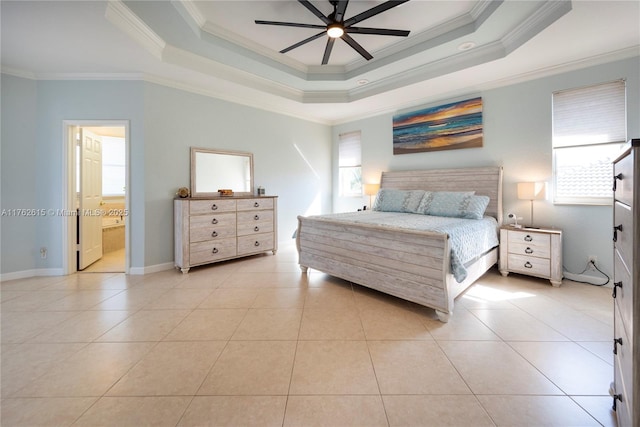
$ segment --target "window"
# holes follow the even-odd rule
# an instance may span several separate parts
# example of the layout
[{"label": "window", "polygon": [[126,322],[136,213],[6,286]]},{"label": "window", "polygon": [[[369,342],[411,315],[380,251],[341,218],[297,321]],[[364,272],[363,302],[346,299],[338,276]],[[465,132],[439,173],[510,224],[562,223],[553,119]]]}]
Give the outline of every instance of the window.
[{"label": "window", "polygon": [[125,193],[125,182],[126,178],[125,165],[125,139],[121,138],[104,136],[102,139],[102,192],[103,196],[123,196]]},{"label": "window", "polygon": [[339,196],[344,197],[362,197],[361,163],[361,131],[354,132],[344,133],[339,135]]},{"label": "window", "polygon": [[563,204],[588,204],[593,205],[612,204],[612,161],[620,151],[626,139],[626,90],[624,80],[611,82],[582,88],[561,91],[553,93],[553,161],[554,203]]}]

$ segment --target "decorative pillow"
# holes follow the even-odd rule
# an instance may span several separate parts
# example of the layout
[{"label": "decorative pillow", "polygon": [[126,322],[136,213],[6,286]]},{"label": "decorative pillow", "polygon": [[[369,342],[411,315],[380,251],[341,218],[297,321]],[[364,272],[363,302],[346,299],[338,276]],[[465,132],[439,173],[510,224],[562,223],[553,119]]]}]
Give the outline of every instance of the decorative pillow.
[{"label": "decorative pillow", "polygon": [[384,189],[380,189],[377,194],[373,209],[373,210],[385,212],[395,212],[416,213],[419,205],[425,194],[425,191],[421,190],[406,190]]},{"label": "decorative pillow", "polygon": [[475,196],[475,192],[433,192],[424,196],[418,208],[418,212],[428,215],[450,217],[474,219],[482,219],[490,198],[486,196]]}]

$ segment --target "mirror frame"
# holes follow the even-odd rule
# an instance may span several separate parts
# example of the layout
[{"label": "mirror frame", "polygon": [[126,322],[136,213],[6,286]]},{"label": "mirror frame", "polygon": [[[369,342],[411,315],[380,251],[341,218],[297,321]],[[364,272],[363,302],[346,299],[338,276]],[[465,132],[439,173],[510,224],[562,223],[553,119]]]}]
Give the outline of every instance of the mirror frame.
[{"label": "mirror frame", "polygon": [[198,191],[196,180],[196,172],[197,168],[196,159],[196,154],[199,153],[216,154],[240,156],[249,158],[250,178],[250,188],[248,192],[238,192],[234,189],[234,195],[242,196],[253,195],[254,191],[254,181],[253,158],[253,154],[250,152],[211,149],[203,148],[191,147],[190,179],[191,191],[191,197],[195,198],[202,197],[223,197],[217,192],[204,192]]}]

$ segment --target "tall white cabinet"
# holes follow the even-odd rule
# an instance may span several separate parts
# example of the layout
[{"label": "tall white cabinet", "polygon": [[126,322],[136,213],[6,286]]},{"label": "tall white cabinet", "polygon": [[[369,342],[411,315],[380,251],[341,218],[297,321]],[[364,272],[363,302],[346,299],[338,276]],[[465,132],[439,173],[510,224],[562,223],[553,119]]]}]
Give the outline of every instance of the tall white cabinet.
[{"label": "tall white cabinet", "polygon": [[175,266],[185,273],[192,267],[256,254],[270,250],[275,254],[277,250],[277,196],[267,196],[253,197],[236,196],[201,199],[197,198],[174,199],[174,212]]},{"label": "tall white cabinet", "polygon": [[640,427],[640,352],[639,348],[640,326],[640,290],[639,286],[640,270],[640,227],[637,222],[640,217],[640,188],[638,187],[640,163],[640,139],[633,139],[624,151],[614,162],[614,219],[613,230],[614,252],[614,343],[614,383],[611,391],[619,427]]}]

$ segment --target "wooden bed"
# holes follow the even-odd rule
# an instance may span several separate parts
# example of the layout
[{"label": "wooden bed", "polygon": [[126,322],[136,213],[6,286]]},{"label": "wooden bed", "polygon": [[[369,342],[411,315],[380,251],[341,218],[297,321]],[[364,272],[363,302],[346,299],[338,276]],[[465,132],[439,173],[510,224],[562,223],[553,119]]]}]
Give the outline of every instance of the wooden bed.
[{"label": "wooden bed", "polygon": [[[299,217],[296,238],[300,266],[303,272],[310,268],[410,301],[435,309],[440,321],[447,322],[453,311],[455,299],[497,262],[498,254],[497,247],[482,255],[472,264],[467,266],[467,278],[459,284],[450,272],[450,251],[448,235],[436,232],[405,229],[391,229],[368,224],[344,224],[323,220],[322,216]],[[491,199],[484,214],[496,218],[498,225],[502,225],[502,167],[485,167],[477,168],[382,172],[381,189],[444,191],[475,191],[477,195],[485,195]],[[418,263],[403,262],[407,257],[422,258]]]}]

